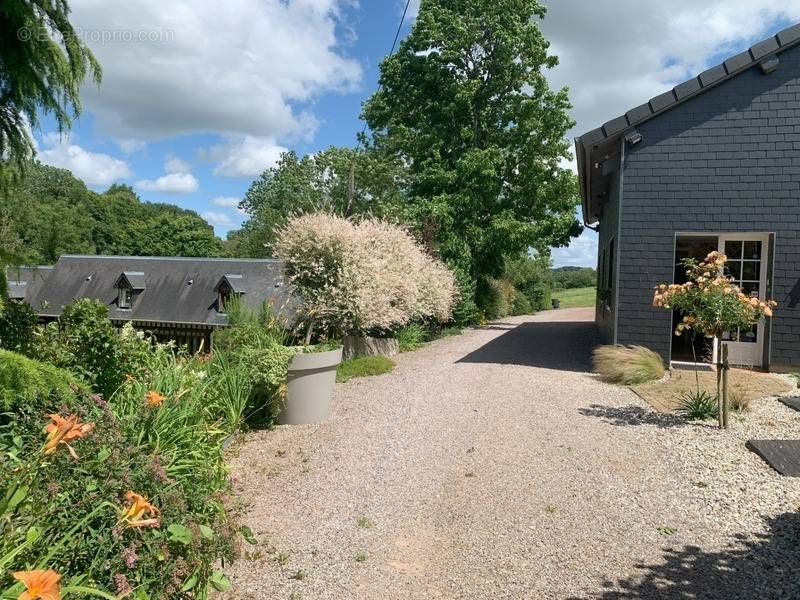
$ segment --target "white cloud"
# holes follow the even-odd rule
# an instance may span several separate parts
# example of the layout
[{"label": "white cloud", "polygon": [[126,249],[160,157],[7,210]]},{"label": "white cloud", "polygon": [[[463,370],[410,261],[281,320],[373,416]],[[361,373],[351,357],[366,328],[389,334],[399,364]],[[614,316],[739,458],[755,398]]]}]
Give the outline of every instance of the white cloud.
[{"label": "white cloud", "polygon": [[[348,35],[341,10],[353,0],[230,0],[222,6],[214,0],[134,0],[117,4],[109,11],[106,0],[75,0],[70,3],[72,23],[83,30],[85,38],[103,66],[104,76],[101,86],[87,85],[83,93],[86,106],[95,116],[101,131],[121,139],[151,140],[194,131],[288,139],[306,134],[317,122],[296,105],[310,104],[323,92],[354,89],[361,81],[362,70],[358,61],[346,55],[341,42]],[[96,34],[122,32],[118,39],[102,42]]]},{"label": "white cloud", "polygon": [[204,152],[204,156],[218,163],[214,169],[214,174],[229,177],[254,177],[259,175],[266,169],[275,165],[286,148],[275,143],[274,139],[248,136],[237,138],[229,137],[225,142],[212,147]]},{"label": "white cloud", "polygon": [[569,266],[578,266],[595,268],[597,263],[597,233],[591,230],[587,229],[577,238],[572,239],[570,245],[564,248],[554,248],[551,253],[554,267]]},{"label": "white cloud", "polygon": [[167,159],[164,167],[167,174],[180,174],[189,173],[191,170],[191,165],[186,161],[180,158],[172,156]]},{"label": "white cloud", "polygon": [[225,207],[234,208],[238,207],[240,200],[239,198],[231,197],[217,197],[212,200],[213,204],[218,206]]},{"label": "white cloud", "polygon": [[201,213],[202,218],[206,220],[210,225],[217,226],[224,228],[229,228],[234,225],[234,221],[226,213],[211,211],[205,211]]},{"label": "white cloud", "polygon": [[114,140],[116,143],[125,154],[132,154],[139,151],[143,150],[146,146],[146,142],[132,138],[122,138]]},{"label": "white cloud", "polygon": [[130,168],[126,162],[106,154],[90,152],[76,144],[72,143],[71,138],[59,136],[58,134],[48,134],[42,137],[42,143],[38,150],[37,158],[43,163],[70,170],[74,176],[82,180],[90,187],[104,187],[131,175]]},{"label": "white cloud", "polygon": [[169,173],[154,180],[140,180],[136,182],[136,186],[144,191],[170,193],[173,194],[186,194],[194,192],[199,189],[199,181],[190,173]]},{"label": "white cloud", "polygon": [[800,19],[800,3],[781,0],[708,0],[699,4],[696,0],[673,0],[669,2],[651,3],[644,9],[641,0],[616,0],[612,2],[587,2],[583,0],[547,0],[548,12],[542,24],[543,33],[552,43],[551,52],[559,56],[560,65],[547,74],[553,87],[569,86],[576,126],[569,134],[574,137],[594,128],[701,72],[713,63],[715,55],[732,55],[774,32],[778,20],[795,21]]}]

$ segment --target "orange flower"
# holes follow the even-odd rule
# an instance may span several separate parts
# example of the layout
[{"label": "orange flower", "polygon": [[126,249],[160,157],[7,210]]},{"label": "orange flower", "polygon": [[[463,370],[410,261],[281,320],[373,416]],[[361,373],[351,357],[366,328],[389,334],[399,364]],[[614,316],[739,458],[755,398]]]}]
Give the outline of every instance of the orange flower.
[{"label": "orange flower", "polygon": [[94,427],[94,423],[80,423],[77,416],[73,415],[64,418],[56,414],[52,414],[48,416],[53,422],[47,425],[44,430],[48,435],[47,440],[43,449],[44,453],[48,455],[54,453],[62,443],[66,447],[73,458],[78,458],[74,450],[69,444],[70,441],[81,438],[91,431]]},{"label": "orange flower", "polygon": [[145,398],[146,403],[150,407],[158,407],[163,403],[166,398],[162,395],[156,391],[151,390],[146,393]]},{"label": "orange flower", "polygon": [[[129,490],[125,495],[125,499],[129,502],[129,506],[123,510],[121,520],[126,523],[129,527],[158,527],[160,524],[159,518],[160,512],[158,508],[154,506],[144,497]],[[143,518],[146,514],[151,518]]]},{"label": "orange flower", "polygon": [[32,570],[12,573],[13,578],[23,583],[26,589],[18,598],[18,600],[61,600],[61,592],[59,582],[62,576],[53,570]]}]

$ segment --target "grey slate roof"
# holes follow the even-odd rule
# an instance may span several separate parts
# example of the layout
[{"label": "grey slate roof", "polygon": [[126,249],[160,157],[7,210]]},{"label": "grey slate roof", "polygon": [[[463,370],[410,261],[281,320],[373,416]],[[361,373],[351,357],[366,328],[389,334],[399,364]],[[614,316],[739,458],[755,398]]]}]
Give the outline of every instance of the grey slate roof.
[{"label": "grey slate roof", "polygon": [[800,43],[800,24],[796,24],[754,45],[748,50],[731,57],[720,64],[705,71],[698,76],[676,86],[671,90],[657,96],[575,139],[584,220],[587,224],[597,222],[599,215],[600,193],[605,189],[600,181],[608,172],[601,163],[614,153],[613,146],[619,143],[620,138],[638,125],[662,113],[755,66],[772,59],[780,53]]},{"label": "grey slate roof", "polygon": [[[257,308],[265,301],[273,301],[276,311],[285,306],[284,314],[290,318],[294,312],[289,287],[283,284],[283,262],[271,259],[227,259],[64,255],[59,259],[45,283],[28,301],[41,316],[54,317],[59,315],[65,305],[78,298],[91,298],[99,300],[108,305],[110,319],[145,322],[178,323],[204,325],[227,325],[227,316],[217,310],[218,295],[215,288],[226,274],[235,273],[242,276],[237,281],[237,291],[243,292],[241,298],[246,305]],[[135,291],[130,309],[121,309],[117,307],[118,289],[115,284],[124,276]]]},{"label": "grey slate roof", "polygon": [[49,276],[53,268],[52,266],[41,265],[37,266],[6,267],[6,273],[8,285],[8,294],[11,299],[20,300],[26,300],[36,294],[39,289]]}]

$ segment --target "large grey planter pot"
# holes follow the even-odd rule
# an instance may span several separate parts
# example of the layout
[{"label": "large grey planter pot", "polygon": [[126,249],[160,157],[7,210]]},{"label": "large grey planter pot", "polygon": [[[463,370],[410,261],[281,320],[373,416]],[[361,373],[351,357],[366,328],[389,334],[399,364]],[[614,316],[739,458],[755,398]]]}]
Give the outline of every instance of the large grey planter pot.
[{"label": "large grey planter pot", "polygon": [[342,359],[342,348],[322,353],[300,354],[294,356],[288,368],[287,391],[283,408],[277,419],[279,424],[294,425],[315,423],[327,420],[330,415],[331,402],[336,379],[336,371]]},{"label": "large grey planter pot", "polygon": [[390,357],[399,353],[399,343],[397,339],[393,338],[380,338],[364,336],[344,336],[343,341],[343,355],[345,359],[348,359],[361,356],[381,356]]}]

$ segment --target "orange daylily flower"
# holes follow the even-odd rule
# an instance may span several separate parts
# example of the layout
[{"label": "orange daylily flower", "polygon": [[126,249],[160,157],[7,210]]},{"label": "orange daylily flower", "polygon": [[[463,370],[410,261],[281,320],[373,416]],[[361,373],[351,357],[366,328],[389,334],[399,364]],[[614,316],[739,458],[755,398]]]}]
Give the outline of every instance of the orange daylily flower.
[{"label": "orange daylily flower", "polygon": [[145,401],[149,407],[158,407],[164,402],[166,398],[161,394],[156,391],[150,390],[145,395]]},{"label": "orange daylily flower", "polygon": [[62,443],[66,447],[73,458],[78,459],[77,455],[74,450],[69,444],[70,441],[81,438],[94,429],[94,423],[80,423],[77,416],[71,415],[65,418],[56,414],[52,414],[48,416],[53,422],[47,425],[44,430],[48,435],[43,451],[45,455],[53,454]]},{"label": "orange daylily flower", "polygon": [[12,573],[13,578],[23,583],[26,589],[18,598],[18,600],[61,600],[61,596],[60,583],[61,575],[50,569],[48,570],[36,570],[16,572]]},{"label": "orange daylily flower", "polygon": [[[125,499],[129,502],[129,506],[123,511],[121,519],[124,522],[130,527],[157,527],[161,524],[159,518],[160,513],[159,509],[153,505],[144,497],[129,490],[125,495]],[[143,518],[146,514],[150,518]]]}]

